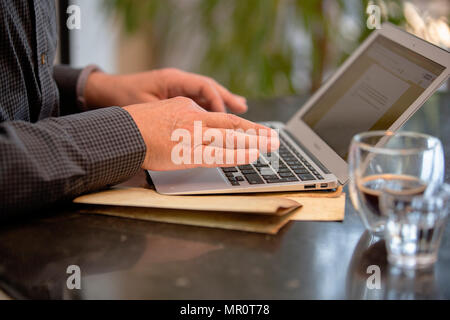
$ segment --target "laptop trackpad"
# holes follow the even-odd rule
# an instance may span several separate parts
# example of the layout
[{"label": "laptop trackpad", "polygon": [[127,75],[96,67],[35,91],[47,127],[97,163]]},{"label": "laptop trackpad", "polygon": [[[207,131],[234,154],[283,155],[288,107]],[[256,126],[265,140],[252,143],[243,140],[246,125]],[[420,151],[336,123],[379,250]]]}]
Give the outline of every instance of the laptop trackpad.
[{"label": "laptop trackpad", "polygon": [[192,192],[197,191],[229,188],[228,184],[216,168],[194,168],[196,169],[191,169],[172,171],[148,171],[156,188],[159,193],[167,194]]}]

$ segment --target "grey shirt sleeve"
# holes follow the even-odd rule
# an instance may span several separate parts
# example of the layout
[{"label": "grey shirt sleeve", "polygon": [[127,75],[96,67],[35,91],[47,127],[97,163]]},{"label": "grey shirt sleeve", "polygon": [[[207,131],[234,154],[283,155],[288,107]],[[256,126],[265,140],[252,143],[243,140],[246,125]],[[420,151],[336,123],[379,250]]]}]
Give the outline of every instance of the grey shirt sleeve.
[{"label": "grey shirt sleeve", "polygon": [[139,131],[129,113],[120,107],[110,107],[57,118],[49,118],[33,123],[21,121],[7,121],[0,124],[0,219],[10,214],[31,209],[35,210],[43,206],[57,201],[74,197],[80,194],[118,183],[134,175],[140,168],[145,157],[146,147]]},{"label": "grey shirt sleeve", "polygon": [[84,89],[87,79],[92,72],[95,72],[101,70],[95,65],[89,65],[82,69],[73,68],[67,65],[55,65],[53,68],[53,77],[58,87],[59,95],[60,115],[66,115],[87,111],[84,99]]}]

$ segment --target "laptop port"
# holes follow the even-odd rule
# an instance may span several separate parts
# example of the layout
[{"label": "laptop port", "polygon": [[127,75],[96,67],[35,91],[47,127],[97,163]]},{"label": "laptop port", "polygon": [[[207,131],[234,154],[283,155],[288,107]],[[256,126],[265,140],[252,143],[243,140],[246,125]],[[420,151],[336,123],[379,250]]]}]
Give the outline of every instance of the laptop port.
[{"label": "laptop port", "polygon": [[319,186],[321,186],[321,188],[327,188],[328,186],[328,184],[327,183],[323,183]]},{"label": "laptop port", "polygon": [[304,189],[314,189],[316,185],[314,184],[310,185],[306,185],[305,184]]}]

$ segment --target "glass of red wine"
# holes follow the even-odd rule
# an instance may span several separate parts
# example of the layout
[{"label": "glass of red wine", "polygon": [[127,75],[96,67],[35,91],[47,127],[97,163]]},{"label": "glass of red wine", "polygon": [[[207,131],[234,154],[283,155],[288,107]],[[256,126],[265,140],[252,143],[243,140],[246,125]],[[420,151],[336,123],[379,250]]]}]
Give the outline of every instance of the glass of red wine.
[{"label": "glass of red wine", "polygon": [[350,196],[353,204],[367,230],[377,236],[382,237],[386,226],[387,217],[380,208],[380,197],[387,185],[396,185],[395,192],[400,196],[407,196],[411,197],[423,195],[429,189],[441,184],[444,177],[444,155],[442,145],[439,139],[429,135],[412,132],[372,131],[358,134],[352,138],[349,155],[349,184]]}]

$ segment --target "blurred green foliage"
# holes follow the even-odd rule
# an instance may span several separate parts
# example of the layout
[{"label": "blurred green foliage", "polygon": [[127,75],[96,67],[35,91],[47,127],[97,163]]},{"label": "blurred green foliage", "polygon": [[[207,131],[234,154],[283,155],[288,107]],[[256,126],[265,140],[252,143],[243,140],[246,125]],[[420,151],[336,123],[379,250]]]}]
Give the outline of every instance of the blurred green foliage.
[{"label": "blurred green foliage", "polygon": [[[190,71],[202,73],[213,77],[235,92],[247,96],[256,97],[293,94],[303,91],[315,91],[320,85],[329,72],[333,71],[371,31],[366,26],[368,0],[213,0],[104,0],[110,11],[123,19],[126,32],[131,33],[144,29],[152,46],[152,64],[149,68],[166,67],[164,58],[174,49],[170,42],[182,41],[181,37],[194,37],[190,30],[201,30],[202,41],[198,51],[197,64],[189,67]],[[371,3],[391,6],[400,10],[389,10],[396,14],[382,15],[383,21],[388,20],[396,24],[402,24],[401,1],[378,0]],[[307,80],[302,83],[297,80],[303,76]]]}]

